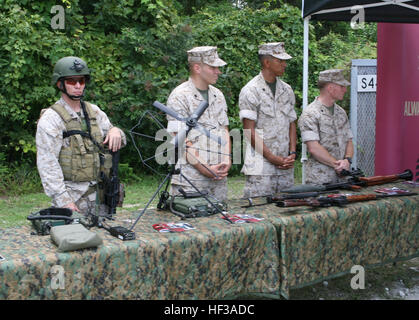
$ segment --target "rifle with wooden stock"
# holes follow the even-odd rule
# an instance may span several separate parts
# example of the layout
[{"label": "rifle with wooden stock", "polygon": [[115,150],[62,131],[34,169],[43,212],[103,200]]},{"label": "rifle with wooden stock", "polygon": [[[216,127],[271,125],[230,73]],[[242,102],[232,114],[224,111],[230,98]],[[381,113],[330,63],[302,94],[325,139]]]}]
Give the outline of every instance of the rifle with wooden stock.
[{"label": "rifle with wooden stock", "polygon": [[286,189],[280,191],[286,193],[296,193],[315,192],[335,190],[339,189],[354,190],[359,190],[363,187],[378,185],[394,182],[400,180],[412,180],[413,174],[411,170],[407,169],[405,171],[399,174],[380,176],[362,177],[364,176],[353,176],[345,182],[331,183],[320,185],[308,185],[310,184],[296,186]]},{"label": "rifle with wooden stock", "polygon": [[417,193],[409,192],[393,194],[370,194],[348,195],[344,195],[338,194],[334,195],[322,196],[316,198],[300,199],[290,199],[276,202],[277,207],[291,207],[304,206],[319,207],[342,206],[351,203],[382,199],[383,198],[391,197],[408,196],[417,195]]},{"label": "rifle with wooden stock", "polygon": [[[334,193],[338,193],[338,191],[332,191],[305,192],[301,193],[294,193],[284,194],[272,195],[260,196],[245,198],[249,203],[248,204],[240,207],[245,208],[265,205],[279,202],[279,201],[299,199],[314,198],[326,193],[329,194]],[[262,199],[262,201],[258,201],[258,199]]]}]

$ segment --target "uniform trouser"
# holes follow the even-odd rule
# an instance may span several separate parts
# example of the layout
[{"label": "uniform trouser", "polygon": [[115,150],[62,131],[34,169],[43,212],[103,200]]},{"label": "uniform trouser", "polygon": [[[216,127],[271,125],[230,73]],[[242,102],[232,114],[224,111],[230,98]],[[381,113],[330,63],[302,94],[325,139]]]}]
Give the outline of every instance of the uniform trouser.
[{"label": "uniform trouser", "polygon": [[305,178],[305,184],[315,184],[320,185],[326,183],[333,183],[344,182],[347,180],[338,177],[334,168],[328,166],[319,162],[312,158],[311,158],[306,161],[304,168]]},{"label": "uniform trouser", "polygon": [[278,193],[283,189],[288,188],[294,185],[294,179],[293,174],[288,174],[286,175],[246,175],[246,180],[243,195],[246,198],[251,197],[272,195]]},{"label": "uniform trouser", "polygon": [[[194,186],[198,188],[201,192],[203,191],[207,191],[209,195],[215,198],[219,201],[223,202],[227,201],[228,195],[227,178],[220,180],[212,180],[208,179],[208,180],[191,181]],[[178,188],[182,188],[186,192],[198,192],[191,185],[187,185],[171,184],[170,193],[172,195],[181,195]]]}]

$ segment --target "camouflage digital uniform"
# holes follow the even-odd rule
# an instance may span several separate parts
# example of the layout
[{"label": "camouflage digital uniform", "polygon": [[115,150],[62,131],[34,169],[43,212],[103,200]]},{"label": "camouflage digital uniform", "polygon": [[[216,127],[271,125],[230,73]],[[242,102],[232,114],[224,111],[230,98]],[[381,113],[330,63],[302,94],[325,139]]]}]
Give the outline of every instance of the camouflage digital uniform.
[{"label": "camouflage digital uniform", "polygon": [[[58,207],[62,207],[70,203],[74,202],[83,213],[94,209],[96,201],[96,192],[95,192],[97,181],[83,182],[65,181],[61,167],[58,160],[61,148],[69,145],[69,137],[63,139],[63,133],[66,129],[65,123],[59,114],[50,108],[47,108],[38,121],[36,136],[37,156],[37,166],[46,195],[52,199],[52,206]],[[95,112],[98,125],[103,137],[107,135],[108,131],[113,127],[106,114],[100,110],[98,106],[91,104],[94,112]],[[62,98],[55,103],[63,106],[72,117],[81,121],[79,116]],[[121,129],[122,146],[126,146],[126,137]],[[84,118],[83,112],[80,118]],[[100,208],[101,211],[106,209]]]},{"label": "camouflage digital uniform", "polygon": [[[255,132],[262,138],[264,143],[274,155],[285,157],[289,156],[289,145],[290,141],[289,134],[290,124],[296,120],[297,116],[294,108],[295,102],[295,96],[292,88],[278,77],[276,79],[276,84],[275,97],[266,82],[261,72],[242,88],[239,98],[240,119],[246,118],[255,121]],[[246,177],[246,184],[244,190],[245,197],[278,193],[282,189],[292,186],[294,183],[294,169],[282,170],[271,163],[264,157],[253,149],[250,142],[246,138],[246,148],[244,164],[242,170]],[[272,47],[276,48],[280,45],[281,54],[286,54],[282,43],[274,43]],[[284,59],[291,56],[279,56]],[[259,48],[263,48],[262,44]]]},{"label": "camouflage digital uniform", "polygon": [[[225,129],[229,124],[227,113],[227,106],[225,98],[222,92],[213,86],[209,84],[208,93],[208,107],[199,119],[198,122],[213,134],[225,139]],[[187,117],[191,115],[204,100],[201,94],[195,86],[191,78],[174,89],[170,95],[167,102],[167,106],[175,111],[182,117]],[[214,180],[203,175],[189,163],[186,160],[185,153],[179,159],[177,166],[188,180],[201,191],[206,190],[212,196],[221,201],[227,200],[227,179],[226,177],[221,180]],[[187,137],[192,144],[191,153],[199,152],[199,158],[203,160],[206,164],[214,165],[222,162],[224,156],[219,153],[223,151],[223,147],[200,132],[192,128]],[[219,58],[215,47],[207,47],[197,47],[188,51],[188,62],[194,62],[203,63],[217,67],[227,64]],[[174,195],[179,194],[178,189],[181,188],[188,192],[197,192],[181,175],[173,175],[171,182],[171,189],[170,193]],[[182,122],[177,120],[170,116],[167,116],[168,122],[168,132],[172,133],[176,133],[187,126]]]},{"label": "camouflage digital uniform", "polygon": [[[227,113],[227,105],[224,96],[220,90],[210,85],[208,91],[209,106],[199,119],[199,123],[201,124],[213,134],[223,137],[225,131],[225,127],[229,125]],[[201,94],[195,87],[191,79],[189,80],[175,88],[170,95],[167,102],[167,106],[175,111],[182,117],[189,117],[204,99]],[[185,154],[177,164],[183,174],[199,189],[206,190],[217,199],[221,201],[225,200],[227,196],[227,178],[220,180],[213,180],[203,175],[190,164],[186,162]],[[216,164],[221,162],[221,156],[218,152],[222,151],[221,146],[214,141],[208,138],[199,131],[192,129],[188,135],[188,140],[193,143],[193,147],[198,149],[200,158],[210,165]],[[182,187],[186,191],[196,192],[196,190],[184,179],[179,175],[172,176],[172,190],[175,195],[178,187]],[[177,132],[186,125],[176,119],[167,115],[168,123],[168,132],[172,133]],[[192,148],[192,153],[196,150]]]},{"label": "camouflage digital uniform", "polygon": [[[319,142],[335,159],[343,159],[345,155],[346,146],[348,142],[353,136],[347,115],[343,108],[334,103],[334,115],[330,113],[329,108],[325,106],[316,98],[310,105],[305,108],[298,122],[303,143],[314,140]],[[313,157],[309,157],[306,163],[305,167],[306,183],[311,184],[318,184],[341,181],[333,168],[319,162]]]},{"label": "camouflage digital uniform", "polygon": [[[298,122],[303,143],[310,141],[316,141],[327,150],[330,155],[339,161],[344,158],[347,145],[353,136],[347,115],[343,108],[334,103],[334,113],[330,112],[332,107],[328,107],[322,104],[317,97],[312,103],[304,109]],[[304,170],[307,184],[320,184],[332,182],[337,182],[346,180],[338,177],[333,167],[321,163],[313,157],[309,157],[305,165]],[[344,71],[341,69],[328,69],[320,72],[318,80],[324,83],[333,83],[342,86],[349,86],[351,83],[344,78]]]}]

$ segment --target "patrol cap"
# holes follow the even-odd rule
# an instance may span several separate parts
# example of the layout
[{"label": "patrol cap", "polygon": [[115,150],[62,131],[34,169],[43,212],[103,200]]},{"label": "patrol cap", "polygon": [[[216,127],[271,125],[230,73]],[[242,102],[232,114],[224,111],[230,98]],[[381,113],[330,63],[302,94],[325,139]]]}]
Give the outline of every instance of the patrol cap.
[{"label": "patrol cap", "polygon": [[219,58],[217,51],[217,47],[211,46],[202,46],[200,47],[196,47],[188,51],[187,50],[188,58],[188,62],[204,63],[210,66],[215,67],[219,67],[223,66],[227,64],[226,62]]},{"label": "patrol cap", "polygon": [[269,55],[282,60],[287,60],[292,59],[292,55],[291,57],[285,50],[284,43],[282,42],[276,42],[272,43],[268,43],[262,44],[258,46],[259,49],[258,54],[261,55]]},{"label": "patrol cap", "polygon": [[344,70],[340,69],[331,69],[323,71],[320,72],[318,81],[321,82],[329,82],[344,86],[349,86],[351,83],[344,78],[344,73],[343,75]]}]

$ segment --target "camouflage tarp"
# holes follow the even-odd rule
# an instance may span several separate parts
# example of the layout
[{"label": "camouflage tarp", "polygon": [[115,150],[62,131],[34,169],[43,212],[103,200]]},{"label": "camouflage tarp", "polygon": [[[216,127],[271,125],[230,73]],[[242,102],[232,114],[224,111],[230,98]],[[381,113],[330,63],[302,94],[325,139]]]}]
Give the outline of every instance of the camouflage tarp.
[{"label": "camouflage tarp", "polygon": [[[32,228],[28,226],[0,230],[0,253],[5,259],[0,262],[0,299],[220,299],[250,293],[261,293],[279,296],[279,251],[276,230],[270,222],[263,221],[256,223],[237,224],[233,225],[216,215],[206,218],[192,219],[186,220],[197,229],[180,233],[159,233],[152,228],[152,224],[164,222],[179,222],[180,218],[168,212],[157,212],[149,210],[142,216],[135,228],[137,239],[125,242],[113,237],[103,229],[91,228],[103,238],[104,243],[96,249],[87,249],[64,253],[59,253],[50,236],[31,235]],[[117,215],[117,221],[111,221],[112,225],[130,226],[138,213],[128,216]]]},{"label": "camouflage tarp", "polygon": [[[112,237],[105,230],[93,228],[104,238],[104,245],[96,249],[89,249],[60,254],[49,236],[30,236],[30,226],[0,230],[0,255],[6,259],[0,262],[0,299],[219,299],[249,293],[281,294],[288,299],[290,289],[305,286],[348,273],[355,264],[365,267],[412,258],[419,255],[419,195],[352,204],[344,207],[318,208],[301,207],[289,208],[279,208],[272,204],[245,209],[237,207],[240,201],[230,201],[230,213],[247,213],[266,218],[262,222],[231,225],[216,215],[207,218],[187,219],[196,229],[177,234],[173,233],[158,233],[152,227],[153,223],[179,221],[179,217],[167,212],[148,211],[139,221],[135,229],[137,240],[125,242]],[[51,289],[53,272],[55,265],[62,266],[65,280],[64,289]],[[119,215],[113,225],[130,226],[132,222],[126,222],[127,216]],[[384,186],[396,186],[418,192],[419,188],[414,189],[403,183]],[[372,193],[376,187],[365,188],[361,193]],[[135,219],[135,214],[128,218]]]},{"label": "camouflage tarp", "polygon": [[[366,267],[402,260],[410,259],[419,255],[419,195],[355,203],[343,207],[313,208],[308,207],[280,208],[273,205],[260,206],[246,209],[249,214],[256,213],[270,221],[275,225],[279,236],[281,264],[280,268],[281,282],[281,293],[284,297],[289,298],[289,289],[298,288],[316,283],[348,273],[354,265],[360,265]],[[419,193],[419,188],[414,188],[404,183],[396,183],[362,189],[361,193],[373,193],[378,187],[397,187]],[[349,191],[341,191],[341,193],[352,193]]]}]

